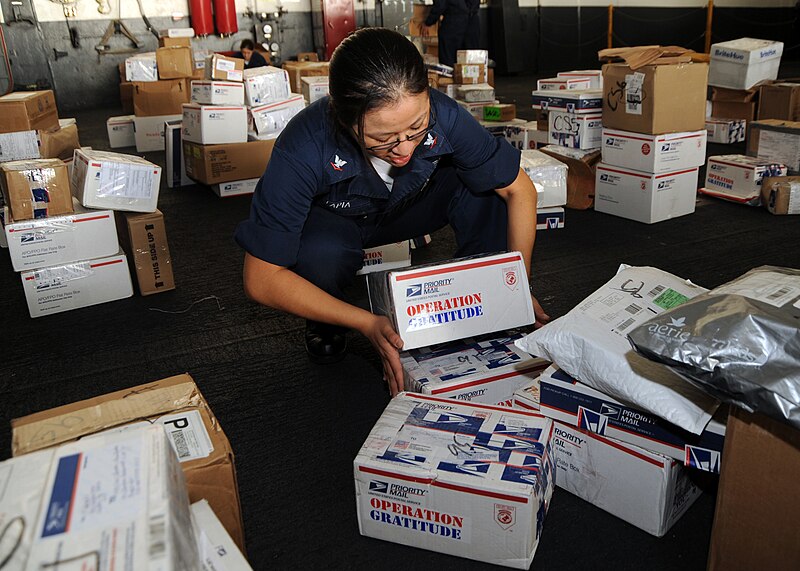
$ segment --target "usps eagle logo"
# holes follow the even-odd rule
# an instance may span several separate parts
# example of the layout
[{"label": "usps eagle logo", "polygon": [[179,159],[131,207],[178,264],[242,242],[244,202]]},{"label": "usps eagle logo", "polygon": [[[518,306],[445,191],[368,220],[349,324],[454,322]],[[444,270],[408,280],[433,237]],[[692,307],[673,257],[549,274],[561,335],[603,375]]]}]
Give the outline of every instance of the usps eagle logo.
[{"label": "usps eagle logo", "polygon": [[427,147],[432,149],[436,144],[437,142],[437,138],[432,134],[434,133],[430,132],[427,135],[425,142],[423,144]]},{"label": "usps eagle logo", "polygon": [[347,161],[343,160],[337,155],[335,155],[334,160],[330,163],[334,170],[338,171],[342,171],[342,167],[344,167],[347,163],[348,165]]}]

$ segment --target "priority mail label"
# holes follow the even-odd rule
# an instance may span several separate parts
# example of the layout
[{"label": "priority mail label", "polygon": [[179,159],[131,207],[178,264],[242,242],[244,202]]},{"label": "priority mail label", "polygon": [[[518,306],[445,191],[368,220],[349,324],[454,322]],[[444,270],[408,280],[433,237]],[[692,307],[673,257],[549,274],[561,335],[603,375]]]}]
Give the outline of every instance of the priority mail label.
[{"label": "priority mail label", "polygon": [[212,453],[214,449],[209,435],[203,422],[200,412],[195,410],[182,413],[166,415],[158,418],[155,422],[164,426],[168,438],[180,461],[184,462],[207,457]]}]

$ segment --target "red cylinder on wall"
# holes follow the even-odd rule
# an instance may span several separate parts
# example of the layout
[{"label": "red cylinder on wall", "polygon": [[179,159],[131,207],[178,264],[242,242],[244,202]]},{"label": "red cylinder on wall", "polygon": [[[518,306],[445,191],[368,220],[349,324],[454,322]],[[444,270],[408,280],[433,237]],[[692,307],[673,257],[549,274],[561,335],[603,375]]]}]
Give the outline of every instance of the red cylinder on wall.
[{"label": "red cylinder on wall", "polygon": [[214,29],[212,13],[212,7],[211,0],[191,0],[189,2],[192,26],[197,36],[206,36],[214,33]]},{"label": "red cylinder on wall", "polygon": [[235,8],[235,0],[213,0],[214,10],[214,16],[217,33],[221,36],[231,35],[238,32],[238,27],[237,16]]}]

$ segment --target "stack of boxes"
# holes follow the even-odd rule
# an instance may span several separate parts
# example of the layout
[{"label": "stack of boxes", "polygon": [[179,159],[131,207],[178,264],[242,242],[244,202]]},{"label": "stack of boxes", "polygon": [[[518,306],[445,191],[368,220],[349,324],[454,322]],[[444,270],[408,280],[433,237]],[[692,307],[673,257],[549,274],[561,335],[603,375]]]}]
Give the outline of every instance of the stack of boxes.
[{"label": "stack of boxes", "polygon": [[466,109],[479,121],[484,119],[484,108],[488,106],[498,107],[501,116],[503,112],[499,107],[500,103],[495,97],[495,90],[489,83],[489,65],[488,50],[458,50],[456,63],[453,69],[453,89],[455,97],[459,104]]},{"label": "stack of boxes", "polygon": [[328,77],[329,73],[329,62],[319,62],[316,54],[298,54],[298,61],[287,61],[283,63],[282,68],[288,73],[290,89],[291,92],[297,94],[303,94],[303,79],[313,77]]}]

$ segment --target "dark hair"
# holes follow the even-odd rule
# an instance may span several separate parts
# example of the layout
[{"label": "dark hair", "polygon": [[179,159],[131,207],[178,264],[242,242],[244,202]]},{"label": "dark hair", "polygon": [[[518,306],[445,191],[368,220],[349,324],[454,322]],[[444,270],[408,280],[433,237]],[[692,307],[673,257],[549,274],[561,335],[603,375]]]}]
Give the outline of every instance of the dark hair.
[{"label": "dark hair", "polygon": [[245,39],[241,41],[240,47],[240,51],[243,50],[247,49],[251,50],[255,50],[255,45],[253,41],[249,39]]},{"label": "dark hair", "polygon": [[332,54],[329,71],[330,110],[335,123],[339,128],[349,132],[353,125],[358,125],[359,141],[363,148],[363,127],[364,115],[369,111],[398,101],[402,96],[420,94],[428,89],[427,72],[421,55],[415,46],[401,34],[385,28],[366,28],[357,31],[342,41]]}]

